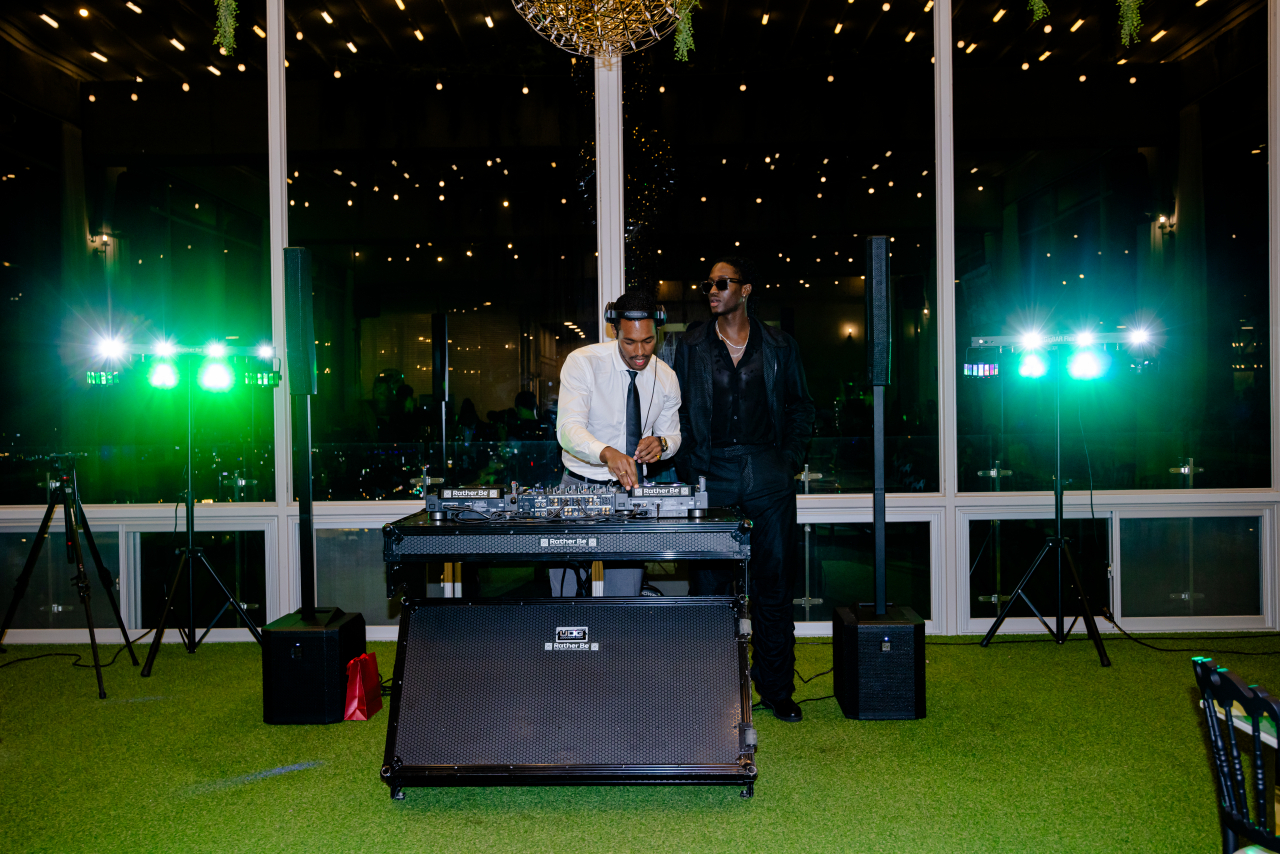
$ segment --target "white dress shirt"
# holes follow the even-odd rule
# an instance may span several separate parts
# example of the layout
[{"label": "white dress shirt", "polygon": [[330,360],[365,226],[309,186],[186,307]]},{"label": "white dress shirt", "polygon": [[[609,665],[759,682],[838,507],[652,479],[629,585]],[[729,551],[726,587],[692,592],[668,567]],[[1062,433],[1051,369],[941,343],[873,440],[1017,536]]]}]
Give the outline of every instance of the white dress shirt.
[{"label": "white dress shirt", "polygon": [[[626,401],[631,379],[628,365],[623,361],[616,341],[608,341],[576,349],[570,353],[561,369],[556,436],[563,449],[562,460],[568,469],[586,478],[602,481],[612,480],[608,468],[600,460],[600,454],[607,445],[626,453]],[[680,445],[679,416],[681,397],[678,381],[674,371],[655,355],[643,371],[636,372],[636,384],[642,416],[640,437],[654,436],[665,437],[669,443],[663,459],[673,457]]]}]

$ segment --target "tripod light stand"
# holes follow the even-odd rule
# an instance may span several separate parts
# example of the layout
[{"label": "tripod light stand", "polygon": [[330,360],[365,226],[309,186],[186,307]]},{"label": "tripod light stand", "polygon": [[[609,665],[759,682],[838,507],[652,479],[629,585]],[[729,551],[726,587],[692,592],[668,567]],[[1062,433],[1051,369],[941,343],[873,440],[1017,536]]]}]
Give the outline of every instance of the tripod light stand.
[{"label": "tripod light stand", "polygon": [[[181,555],[156,632],[141,673],[142,677],[149,677],[160,648],[168,620],[173,612],[179,584],[185,581],[187,595],[185,622],[177,627],[188,653],[194,653],[229,606],[234,608],[250,631],[255,640],[261,645],[262,637],[242,606],[217,574],[205,554],[204,549],[195,545],[194,480],[193,452],[194,438],[194,388],[196,381],[195,356],[200,355],[219,355],[227,350],[219,345],[217,353],[209,354],[207,348],[172,348],[184,369],[187,392],[186,422],[187,430],[187,478],[185,500],[187,545],[178,551]],[[197,562],[206,569],[224,595],[226,600],[200,636],[196,638],[195,629],[196,611],[195,578]],[[215,389],[221,385],[223,377],[206,375]],[[234,377],[227,368],[224,390],[234,381]],[[264,352],[258,352],[259,357],[264,357]]]},{"label": "tripod light stand", "polygon": [[[1025,351],[1018,373],[1027,378],[1038,378],[1053,370],[1055,445],[1054,503],[1054,535],[1047,537],[1043,546],[1005,603],[994,622],[980,643],[985,648],[998,632],[1017,601],[1022,600],[1057,643],[1063,644],[1082,616],[1088,636],[1092,640],[1103,668],[1111,665],[1077,569],[1068,538],[1063,535],[1063,498],[1061,416],[1061,391],[1066,350],[1070,344],[1079,348],[1072,357],[1069,371],[1075,379],[1094,379],[1105,371],[1104,359],[1092,348],[1123,343],[1139,345],[1147,343],[1146,332],[1139,331],[1128,335],[1085,333],[1044,337],[1036,334],[1016,338],[1008,336],[972,338],[973,347],[1000,347],[1019,344]],[[1054,625],[1050,626],[1024,590],[1037,570],[1051,554],[1056,565]],[[1082,613],[1074,618],[1070,626],[1065,626],[1063,576],[1064,566],[1077,591]],[[1051,368],[1040,355],[1041,351],[1050,356]],[[1001,598],[998,590],[993,598],[998,603]]]},{"label": "tripod light stand", "polygon": [[[246,384],[268,387],[279,385],[278,361],[270,343],[254,347],[229,347],[219,341],[203,347],[184,347],[163,339],[148,349],[135,347],[115,338],[103,338],[98,345],[98,351],[111,367],[118,367],[122,361],[137,356],[152,359],[146,380],[155,389],[173,389],[185,380],[187,396],[186,404],[187,454],[185,498],[187,545],[177,551],[181,556],[141,676],[150,676],[169,619],[174,610],[178,585],[185,579],[187,588],[186,619],[178,628],[188,652],[193,654],[228,607],[233,607],[260,645],[263,639],[243,608],[214,570],[203,550],[195,545],[194,480],[194,394],[196,382],[210,392],[226,392],[234,386],[236,378],[230,358],[248,357],[267,364],[245,372],[241,380]],[[194,583],[197,563],[204,566],[227,600],[199,637],[195,635],[196,604]],[[91,385],[119,385],[120,370],[89,371],[87,379]]]},{"label": "tripod light stand", "polygon": [[[23,569],[15,584],[14,594],[0,629],[0,641],[9,630],[24,595],[50,527],[54,511],[60,504],[63,514],[68,562],[75,566],[76,573],[72,578],[84,609],[100,699],[106,698],[91,606],[90,587],[78,533],[83,532],[101,584],[134,665],[138,662],[117,602],[111,590],[112,580],[105,566],[93,536],[79,496],[73,455],[54,455],[54,463],[61,471],[58,480],[49,482],[50,495],[46,510]],[[0,653],[6,652],[1,646]]]}]

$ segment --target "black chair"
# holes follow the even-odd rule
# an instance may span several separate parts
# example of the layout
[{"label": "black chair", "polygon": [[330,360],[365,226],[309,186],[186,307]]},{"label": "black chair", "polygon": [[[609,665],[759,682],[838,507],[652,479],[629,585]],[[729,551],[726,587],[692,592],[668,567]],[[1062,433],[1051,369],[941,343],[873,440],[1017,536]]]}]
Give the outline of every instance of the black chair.
[{"label": "black chair", "polygon": [[[1194,674],[1202,697],[1212,755],[1212,765],[1219,795],[1219,813],[1224,854],[1234,854],[1245,844],[1248,851],[1256,851],[1255,845],[1271,851],[1280,851],[1280,839],[1268,814],[1274,797],[1272,787],[1268,785],[1266,763],[1263,755],[1262,720],[1269,717],[1274,733],[1280,733],[1280,701],[1256,686],[1247,686],[1239,677],[1205,657],[1195,657],[1193,661]],[[1250,732],[1253,738],[1244,745],[1244,752],[1248,757],[1248,769],[1242,759],[1241,739],[1237,740],[1236,729]]]}]

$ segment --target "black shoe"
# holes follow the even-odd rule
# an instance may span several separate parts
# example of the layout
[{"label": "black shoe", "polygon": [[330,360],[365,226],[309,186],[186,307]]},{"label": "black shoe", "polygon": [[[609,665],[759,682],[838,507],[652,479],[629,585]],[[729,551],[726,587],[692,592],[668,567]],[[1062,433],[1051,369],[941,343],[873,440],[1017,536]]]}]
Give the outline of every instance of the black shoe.
[{"label": "black shoe", "polygon": [[798,704],[789,697],[774,701],[762,700],[763,707],[771,710],[777,720],[785,722],[798,722],[802,720],[802,712]]}]

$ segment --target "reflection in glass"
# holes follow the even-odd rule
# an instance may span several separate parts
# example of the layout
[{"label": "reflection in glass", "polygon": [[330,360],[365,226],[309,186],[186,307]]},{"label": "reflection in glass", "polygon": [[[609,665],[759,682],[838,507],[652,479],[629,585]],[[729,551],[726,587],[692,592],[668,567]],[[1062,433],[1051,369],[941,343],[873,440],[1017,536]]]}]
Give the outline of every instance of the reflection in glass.
[{"label": "reflection in glass", "polygon": [[[75,568],[68,561],[62,524],[59,515],[45,541],[29,581],[29,585],[16,613],[11,628],[22,629],[85,628],[85,618],[74,580]],[[0,588],[11,593],[30,553],[35,532],[0,532]],[[115,631],[115,617],[102,590],[86,539],[82,533],[80,539],[90,586],[90,600],[95,627]],[[119,603],[119,537],[117,531],[94,529],[93,535],[105,567],[113,580],[112,594]],[[10,599],[6,595],[4,604],[7,609]]]},{"label": "reflection in glass", "polygon": [[[803,524],[797,526],[797,549],[800,555],[793,589],[796,603],[794,619],[798,621],[829,621],[835,608],[855,606],[860,603],[874,601],[874,530],[870,523],[852,524]],[[928,522],[897,522],[886,525],[886,586],[888,602],[909,606],[925,619],[931,619],[930,539]]]},{"label": "reflection in glass", "polygon": [[[971,618],[995,618],[1032,565],[1047,539],[1055,535],[1054,519],[970,520],[969,527],[969,613]],[[1105,519],[1063,519],[1063,530],[1095,618],[1100,624],[1103,607],[1111,609],[1108,524]],[[1041,561],[1023,591],[1051,626],[1059,599],[1059,580],[1056,551],[1052,551]],[[1063,612],[1069,619],[1078,613],[1078,597],[1063,557],[1062,596]],[[1034,618],[1034,613],[1019,596],[1008,616]]]},{"label": "reflection in glass", "polygon": [[[433,56],[453,56],[449,77],[440,82],[414,59],[419,47],[345,69],[340,78],[313,62],[290,71],[289,241],[312,250],[319,392],[312,405],[317,500],[374,500],[409,497],[416,477],[444,478],[450,484],[517,481],[528,486],[559,475],[549,470],[561,365],[571,349],[597,341],[593,73],[590,60],[575,59],[522,30],[519,51],[482,51],[478,44],[459,48],[443,30],[423,32]],[[340,128],[382,128],[378,134],[344,133]]]},{"label": "reflection in glass", "polygon": [[[400,599],[387,597],[385,565],[383,561],[383,535],[380,527],[369,529],[316,529],[316,604],[322,607],[337,605],[348,613],[361,612],[367,625],[397,625],[399,620]],[[409,595],[425,593],[425,584],[423,590],[411,591]]]},{"label": "reflection in glass", "polygon": [[[985,348],[972,339],[987,336],[1122,334],[1127,343],[1093,348],[1111,360],[1090,383],[1068,375],[1063,384],[1062,441],[1067,489],[1161,489],[1265,487],[1270,485],[1267,181],[1267,42],[1263,6],[1223,27],[1211,8],[1189,5],[1155,11],[1166,37],[1121,47],[1114,27],[1087,24],[1078,31],[1026,29],[1023,11],[996,22],[979,7],[957,7],[955,35],[978,48],[955,53],[957,362],[958,430],[959,487],[963,491],[1051,490],[1054,435],[1052,370],[1041,379],[1022,362],[1022,347]],[[1113,20],[1115,8],[1099,6],[1085,21]],[[1010,472],[998,478],[983,475],[995,468]]]},{"label": "reflection in glass", "polygon": [[[195,546],[204,550],[205,557],[223,583],[259,628],[267,622],[265,606],[265,534],[261,531],[197,531],[194,535]],[[175,532],[145,532],[138,534],[140,546],[140,582],[141,620],[137,627],[148,628],[157,626],[181,557],[174,550],[186,542],[185,535],[175,526]],[[204,567],[197,563],[193,575],[194,581],[195,625],[203,629],[227,604],[226,596]],[[167,628],[171,630],[187,625],[188,610],[184,592],[175,603]],[[243,624],[234,608],[227,607],[214,628],[243,628]],[[186,591],[187,570],[185,566],[178,589]]]},{"label": "reflection in glass", "polygon": [[[809,454],[811,492],[866,492],[872,490],[871,391],[867,381],[864,296],[865,238],[872,233],[892,235],[893,383],[886,389],[887,481],[889,491],[935,491],[939,489],[932,39],[931,13],[920,6],[841,5],[838,34],[833,36],[828,13],[787,20],[781,9],[763,30],[759,13],[730,12],[718,27],[698,30],[695,60],[683,64],[661,49],[628,58],[623,80],[627,284],[653,287],[669,312],[668,337],[711,319],[702,287],[716,259],[732,255],[748,256],[762,268],[750,296],[762,321],[779,327],[797,340],[817,413],[816,436]],[[779,42],[779,25],[791,35]]]},{"label": "reflection in glass", "polygon": [[[211,342],[250,347],[271,339],[267,218],[265,49],[255,38],[243,46],[250,69],[240,73],[211,47],[208,58],[195,48],[160,62],[124,30],[144,25],[153,39],[157,20],[125,11],[118,22],[96,17],[84,22],[109,62],[80,77],[67,74],[85,58],[83,42],[67,27],[28,30],[32,48],[0,43],[6,69],[21,65],[22,73],[7,82],[30,101],[7,100],[0,161],[0,283],[6,309],[0,313],[0,398],[0,504],[37,504],[44,500],[40,484],[51,453],[77,453],[82,497],[88,503],[178,502],[185,483],[186,408],[183,388],[160,389],[147,381],[151,366],[136,357],[112,358],[97,349],[103,339],[144,347],[166,340],[194,347]],[[197,394],[194,477],[199,500],[273,500],[273,396],[255,389],[236,388],[212,402]],[[119,372],[118,384],[91,387],[85,379],[88,371]],[[257,481],[250,492],[234,495],[223,478]],[[210,64],[222,66],[220,77],[207,71]]]},{"label": "reflection in glass", "polygon": [[1259,517],[1127,518],[1120,521],[1121,573],[1121,602],[1124,614],[1129,617],[1258,615],[1262,613],[1260,521]]}]

